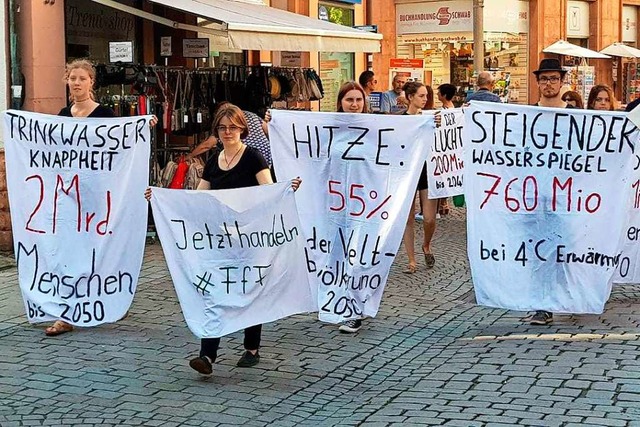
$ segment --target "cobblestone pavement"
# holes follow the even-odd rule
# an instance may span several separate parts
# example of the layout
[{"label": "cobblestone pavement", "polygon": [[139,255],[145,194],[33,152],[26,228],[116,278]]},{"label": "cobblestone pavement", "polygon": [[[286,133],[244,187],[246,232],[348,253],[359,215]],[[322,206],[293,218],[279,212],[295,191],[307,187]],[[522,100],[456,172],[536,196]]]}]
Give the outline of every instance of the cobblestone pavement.
[{"label": "cobblestone pavement", "polygon": [[640,394],[639,343],[640,291],[632,286],[617,287],[602,316],[557,316],[553,326],[533,327],[519,320],[526,314],[475,306],[465,250],[464,212],[459,209],[440,223],[436,238],[436,267],[428,273],[422,264],[417,275],[402,274],[406,261],[401,255],[393,268],[378,317],[366,321],[362,330],[354,335],[341,335],[334,325],[321,324],[311,315],[296,316],[264,326],[261,363],[253,369],[234,367],[242,351],[241,333],[225,338],[211,379],[202,379],[188,367],[187,358],[198,353],[198,342],[186,327],[166,267],[159,243],[147,246],[139,290],[128,317],[114,325],[76,331],[56,338],[45,338],[42,326],[30,326],[25,319],[18,289],[16,268],[0,271],[0,426],[209,426],[224,425],[279,426],[310,425],[425,425],[640,426]]}]

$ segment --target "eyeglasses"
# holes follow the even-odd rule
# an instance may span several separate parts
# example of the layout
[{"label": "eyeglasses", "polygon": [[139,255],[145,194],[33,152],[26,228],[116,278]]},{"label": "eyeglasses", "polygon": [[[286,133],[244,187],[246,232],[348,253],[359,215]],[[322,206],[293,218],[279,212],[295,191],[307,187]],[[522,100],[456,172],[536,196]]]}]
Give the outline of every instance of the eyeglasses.
[{"label": "eyeglasses", "polygon": [[232,125],[233,126],[224,126],[220,125],[222,126],[217,126],[216,128],[218,132],[223,133],[229,132],[230,133],[234,133],[242,130],[243,128]]},{"label": "eyeglasses", "polygon": [[541,84],[545,84],[550,83],[554,84],[559,82],[561,79],[561,78],[556,76],[552,77],[547,77],[543,76],[538,79],[538,82]]}]

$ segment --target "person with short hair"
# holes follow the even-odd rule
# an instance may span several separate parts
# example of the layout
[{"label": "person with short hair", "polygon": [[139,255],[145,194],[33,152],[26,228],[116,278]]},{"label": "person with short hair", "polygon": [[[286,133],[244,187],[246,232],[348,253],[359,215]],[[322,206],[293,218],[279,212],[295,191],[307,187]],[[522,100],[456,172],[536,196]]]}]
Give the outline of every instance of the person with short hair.
[{"label": "person with short hair", "polygon": [[500,97],[497,94],[493,93],[495,82],[494,76],[489,72],[483,71],[478,74],[477,81],[477,90],[467,96],[465,102],[475,101],[496,102],[500,103],[501,101]]},{"label": "person with short hair", "polygon": [[540,100],[534,105],[543,107],[566,108],[574,108],[571,106],[567,107],[567,103],[562,98],[561,90],[564,77],[567,71],[560,66],[559,60],[546,58],[541,61],[538,70],[533,71],[540,93]]},{"label": "person with short hair", "polygon": [[455,108],[454,104],[453,104],[452,100],[455,95],[457,90],[455,85],[449,84],[450,83],[446,83],[439,86],[437,90],[437,95],[438,99],[442,104],[443,109]]},{"label": "person with short hair", "polygon": [[[561,90],[566,72],[560,65],[559,59],[541,59],[538,70],[533,71],[540,94],[540,99],[535,105],[537,106],[559,108],[575,108],[562,99],[562,94]],[[553,313],[543,310],[537,310],[529,319],[530,325],[546,325],[553,323]]]},{"label": "person with short hair", "polygon": [[399,114],[403,112],[408,108],[406,106],[407,102],[402,89],[407,81],[406,77],[398,72],[393,78],[392,85],[392,89],[382,94],[381,108],[381,112],[391,114]]},{"label": "person with short hair", "polygon": [[364,90],[365,94],[368,96],[376,90],[377,81],[375,78],[374,72],[370,71],[371,70],[366,70],[361,73],[358,81],[360,85]]}]

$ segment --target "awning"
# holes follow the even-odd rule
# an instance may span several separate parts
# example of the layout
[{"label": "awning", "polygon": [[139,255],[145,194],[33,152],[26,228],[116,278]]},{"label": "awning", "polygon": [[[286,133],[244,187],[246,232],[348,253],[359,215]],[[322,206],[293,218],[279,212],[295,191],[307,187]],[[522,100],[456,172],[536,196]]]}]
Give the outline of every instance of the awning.
[{"label": "awning", "polygon": [[92,0],[94,1],[171,27],[191,30],[210,36],[213,45],[245,50],[351,52],[380,52],[381,34],[367,32],[274,8],[261,4],[229,0],[151,0],[152,2],[198,16],[204,20],[198,27],[173,21],[111,0]]},{"label": "awning", "polygon": [[562,55],[566,55],[585,58],[604,59],[610,58],[609,56],[568,42],[564,40],[559,40],[542,50],[545,53],[553,53]]}]

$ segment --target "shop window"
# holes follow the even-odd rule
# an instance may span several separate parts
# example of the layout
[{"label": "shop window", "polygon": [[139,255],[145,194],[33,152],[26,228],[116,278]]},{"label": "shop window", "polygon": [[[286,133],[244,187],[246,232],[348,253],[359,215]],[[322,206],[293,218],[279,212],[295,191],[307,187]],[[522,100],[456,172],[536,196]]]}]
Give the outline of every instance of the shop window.
[{"label": "shop window", "polygon": [[[355,55],[352,53],[336,52],[320,52],[320,76],[322,80],[325,92],[323,99],[320,102],[320,111],[335,111],[337,95],[340,87],[344,82],[355,79]],[[333,23],[352,27],[354,24],[354,10],[350,8],[326,3],[319,3],[319,17]]]},{"label": "shop window", "polygon": [[[140,55],[140,43],[141,39],[136,36],[140,33],[140,19],[130,14],[91,1],[81,0],[66,0],[64,4],[65,8],[65,30],[67,46],[67,58],[88,57],[93,61],[100,63],[107,63],[109,59],[109,42],[122,41],[133,41],[134,53],[134,62],[138,62]],[[121,2],[129,6],[134,6],[134,0],[124,0]]]}]

